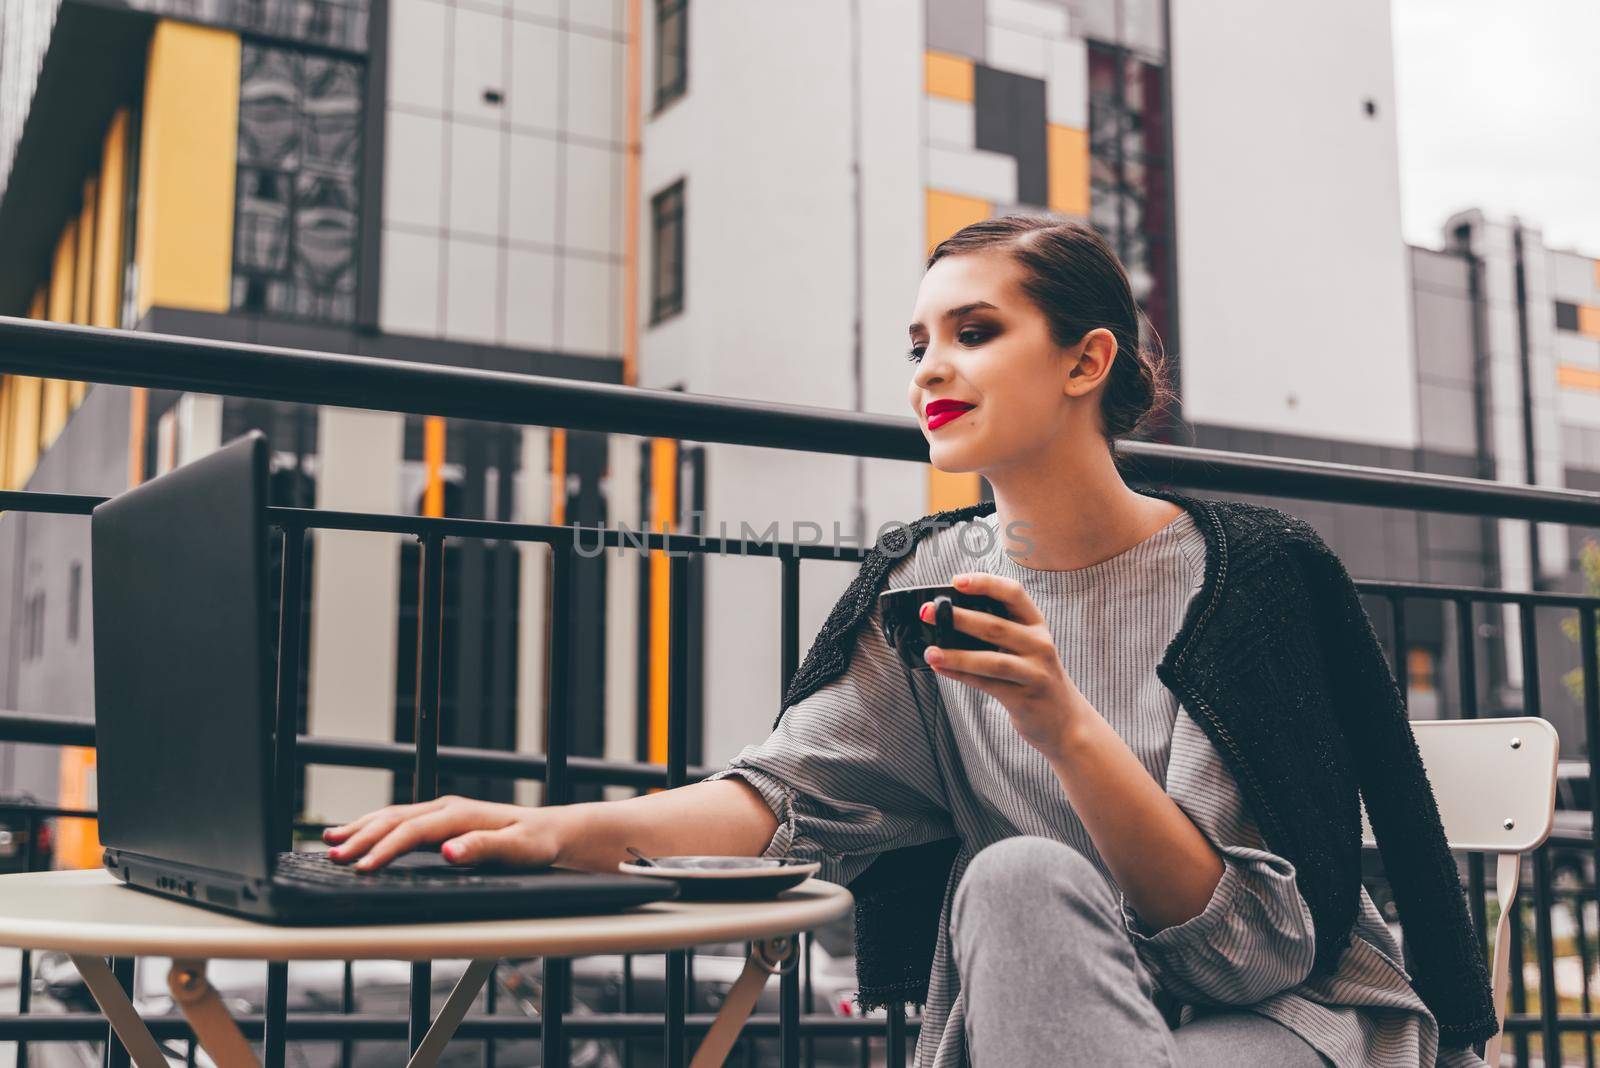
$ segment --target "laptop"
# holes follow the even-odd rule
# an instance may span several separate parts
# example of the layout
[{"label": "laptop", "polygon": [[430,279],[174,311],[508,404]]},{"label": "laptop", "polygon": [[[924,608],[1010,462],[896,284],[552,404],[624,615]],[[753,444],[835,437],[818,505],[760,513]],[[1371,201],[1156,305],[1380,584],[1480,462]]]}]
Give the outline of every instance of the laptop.
[{"label": "laptop", "polygon": [[275,847],[272,784],[275,673],[268,596],[269,551],[275,542],[266,529],[269,442],[254,430],[212,453],[98,504],[91,516],[93,619],[99,815],[104,867],[129,886],[226,912],[284,924],[441,921],[604,912],[678,896],[673,882],[634,875],[452,865],[436,851],[413,852],[369,874],[337,863],[320,851],[282,853]]}]

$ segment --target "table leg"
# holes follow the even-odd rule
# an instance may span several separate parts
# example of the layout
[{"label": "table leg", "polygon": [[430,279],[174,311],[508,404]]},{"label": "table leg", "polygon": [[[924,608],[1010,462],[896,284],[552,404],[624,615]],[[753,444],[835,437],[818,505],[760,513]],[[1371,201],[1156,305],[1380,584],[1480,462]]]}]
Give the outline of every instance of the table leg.
[{"label": "table leg", "polygon": [[435,1068],[439,1058],[464,1017],[495,964],[495,960],[476,960],[471,962],[451,992],[439,1014],[434,1020],[407,1064],[407,1068]]},{"label": "table leg", "polygon": [[791,970],[798,962],[793,937],[781,936],[754,942],[744,968],[729,992],[721,1008],[691,1062],[690,1068],[721,1068],[739,1033],[752,1011],[769,975]]},{"label": "table leg", "polygon": [[199,1045],[220,1068],[260,1068],[260,1063],[218,994],[205,975],[206,962],[197,960],[174,960],[168,973],[168,985],[174,999],[193,1030]]},{"label": "table leg", "polygon": [[138,1068],[167,1068],[169,1062],[134,1009],[128,996],[103,958],[95,955],[73,953],[70,957],[114,1031]]}]

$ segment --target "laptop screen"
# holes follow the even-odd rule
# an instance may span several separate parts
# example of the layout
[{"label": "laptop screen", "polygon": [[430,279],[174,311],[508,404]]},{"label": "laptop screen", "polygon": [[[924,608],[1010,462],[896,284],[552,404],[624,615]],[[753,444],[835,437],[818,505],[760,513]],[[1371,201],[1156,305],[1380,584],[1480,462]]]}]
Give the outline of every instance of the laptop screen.
[{"label": "laptop screen", "polygon": [[270,875],[269,806],[273,677],[266,632],[266,533],[267,441],[254,432],[96,506],[91,519],[94,660],[100,836],[103,845],[156,858],[261,878]]}]

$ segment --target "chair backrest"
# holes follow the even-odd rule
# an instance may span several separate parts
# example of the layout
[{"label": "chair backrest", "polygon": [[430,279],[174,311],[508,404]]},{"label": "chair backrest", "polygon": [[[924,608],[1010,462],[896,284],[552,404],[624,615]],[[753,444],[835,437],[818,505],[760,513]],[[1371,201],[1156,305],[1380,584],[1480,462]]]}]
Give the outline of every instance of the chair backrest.
[{"label": "chair backrest", "polygon": [[[1484,1058],[1491,1067],[1499,1064],[1509,973],[1509,919],[1520,881],[1521,854],[1543,845],[1553,825],[1559,739],[1553,725],[1535,716],[1465,720],[1420,720],[1410,722],[1450,847],[1457,851],[1481,851],[1497,854],[1496,894],[1500,909],[1492,950],[1491,975],[1495,1013],[1502,1030],[1487,1041]],[[1361,812],[1363,844],[1372,846],[1376,842],[1363,803]]]},{"label": "chair backrest", "polygon": [[[1481,851],[1499,854],[1528,852],[1543,843],[1549,835],[1553,821],[1559,737],[1550,722],[1533,716],[1466,720],[1413,720],[1411,724],[1450,847],[1458,851]],[[1374,838],[1362,804],[1362,843],[1373,846]]]}]

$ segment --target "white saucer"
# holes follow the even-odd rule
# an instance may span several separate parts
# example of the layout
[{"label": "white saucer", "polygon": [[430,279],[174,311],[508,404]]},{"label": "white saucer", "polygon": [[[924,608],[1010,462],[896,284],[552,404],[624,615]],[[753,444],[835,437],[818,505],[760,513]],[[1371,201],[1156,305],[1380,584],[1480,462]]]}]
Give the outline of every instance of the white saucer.
[{"label": "white saucer", "polygon": [[818,861],[784,863],[775,858],[706,855],[702,856],[672,856],[652,858],[649,865],[633,862],[619,862],[618,870],[626,874],[674,880],[678,884],[682,898],[721,899],[755,898],[773,895],[799,884],[821,869]]}]

